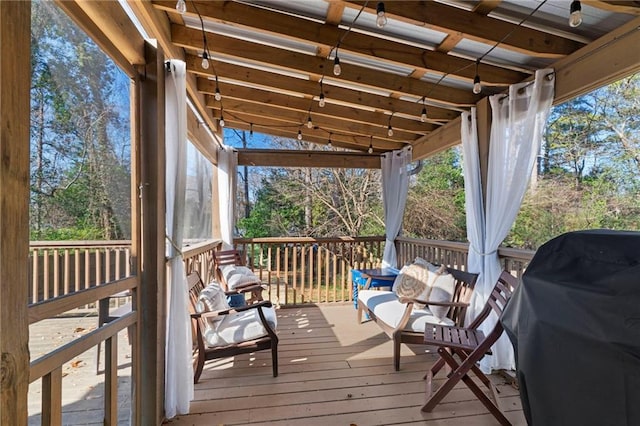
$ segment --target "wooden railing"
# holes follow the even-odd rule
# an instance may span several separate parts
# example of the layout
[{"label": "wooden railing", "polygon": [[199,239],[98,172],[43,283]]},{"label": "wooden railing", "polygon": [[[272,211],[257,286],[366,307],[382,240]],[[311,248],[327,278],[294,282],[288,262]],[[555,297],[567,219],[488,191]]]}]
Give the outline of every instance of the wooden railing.
[{"label": "wooden railing", "polygon": [[185,264],[185,268],[187,275],[193,271],[197,271],[204,282],[208,283],[214,280],[215,276],[215,264],[213,254],[215,250],[219,248],[221,244],[219,240],[213,240],[191,245],[183,249],[183,259]]},{"label": "wooden railing", "polygon": [[247,263],[261,278],[264,282],[269,283],[268,294],[269,299],[281,305],[346,301],[352,299],[351,282],[351,268],[372,268],[379,267],[381,262],[384,237],[353,237],[319,238],[301,237],[299,238],[272,238],[234,239],[234,246],[247,256]]},{"label": "wooden railing", "polygon": [[130,240],[121,241],[39,241],[30,243],[30,276],[29,303],[36,303],[97,286],[103,283],[117,280],[131,275]]},{"label": "wooden railing", "polygon": [[[247,255],[247,263],[266,282],[270,284],[269,295],[283,305],[351,300],[351,269],[371,268],[380,267],[384,246],[384,237],[299,238],[272,238],[236,239],[233,244]],[[69,241],[65,242],[31,242],[30,303],[36,303],[87,289],[131,275],[129,241]],[[430,261],[464,270],[467,264],[468,243],[398,237],[396,241],[398,265],[402,265],[420,256]],[[187,246],[183,253],[187,273],[197,270],[205,282],[213,281],[215,268],[213,253],[221,245],[218,239]],[[520,277],[533,256],[533,251],[505,248],[500,248],[499,255],[505,269]]]},{"label": "wooden railing", "polygon": [[[433,263],[444,264],[450,267],[465,270],[467,265],[469,243],[434,240],[426,240],[400,237],[396,239],[396,246],[399,266],[410,262],[418,256],[422,257]],[[533,256],[534,251],[509,248],[499,248],[498,253],[503,268],[520,278]]]}]

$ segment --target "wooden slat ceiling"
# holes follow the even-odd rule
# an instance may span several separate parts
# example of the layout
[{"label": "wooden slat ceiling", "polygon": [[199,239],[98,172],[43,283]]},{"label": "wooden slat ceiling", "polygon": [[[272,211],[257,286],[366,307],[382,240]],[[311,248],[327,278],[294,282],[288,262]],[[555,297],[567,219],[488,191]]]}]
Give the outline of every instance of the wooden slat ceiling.
[{"label": "wooden slat ceiling", "polygon": [[[343,148],[366,151],[371,143],[376,152],[388,151],[422,140],[485,96],[503,91],[511,84],[526,80],[537,69],[550,65],[640,15],[640,1],[582,1],[584,23],[576,29],[568,26],[569,0],[395,1],[384,2],[388,22],[384,28],[376,28],[375,21],[377,2],[329,0],[279,1],[187,1],[187,12],[183,15],[176,12],[176,0],[153,0],[153,7],[167,15],[173,45],[184,50],[189,73],[196,77],[198,89],[215,119],[223,118],[228,127],[294,138],[300,132],[307,141]],[[207,70],[202,69],[203,35],[202,24],[213,63]],[[479,57],[478,73],[484,85],[481,94],[471,92]],[[332,71],[336,48],[343,70],[338,77]],[[222,99],[215,101],[216,76]],[[323,108],[318,105],[321,92],[327,101]],[[421,111],[426,105],[427,121],[421,121]],[[306,127],[311,116],[312,128]]]}]

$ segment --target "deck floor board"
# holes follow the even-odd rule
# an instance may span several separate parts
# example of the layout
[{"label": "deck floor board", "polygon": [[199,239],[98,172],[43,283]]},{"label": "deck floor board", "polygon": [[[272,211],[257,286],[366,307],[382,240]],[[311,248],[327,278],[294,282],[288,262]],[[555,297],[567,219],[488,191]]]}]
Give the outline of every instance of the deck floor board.
[{"label": "deck floor board", "polygon": [[[372,322],[357,324],[353,305],[337,304],[315,307],[289,308],[278,310],[279,360],[280,375],[276,378],[271,377],[271,359],[269,350],[206,363],[200,382],[196,386],[190,414],[177,417],[164,423],[171,426],[188,425],[329,425],[452,425],[493,425],[498,424],[464,384],[457,385],[431,413],[422,413],[420,408],[424,402],[424,374],[437,357],[433,348],[420,345],[402,346],[401,371],[393,371],[391,340]],[[491,376],[500,390],[501,403],[513,425],[525,425],[518,392],[498,376]],[[444,378],[436,378],[436,384],[441,383]]]}]

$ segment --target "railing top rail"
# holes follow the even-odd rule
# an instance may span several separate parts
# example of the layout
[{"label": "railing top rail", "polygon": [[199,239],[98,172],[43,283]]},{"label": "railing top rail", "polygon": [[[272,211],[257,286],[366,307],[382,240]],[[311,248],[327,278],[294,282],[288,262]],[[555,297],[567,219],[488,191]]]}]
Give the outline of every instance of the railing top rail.
[{"label": "railing top rail", "polygon": [[104,241],[96,240],[69,240],[67,241],[30,241],[30,248],[85,248],[108,247],[124,247],[131,246],[131,240],[108,240]]},{"label": "railing top rail", "polygon": [[183,248],[183,257],[186,258],[196,256],[200,254],[216,248],[221,244],[221,240],[207,240],[209,241],[198,242]]},{"label": "railing top rail", "polygon": [[234,238],[234,244],[267,243],[315,243],[350,242],[376,242],[385,240],[384,236],[351,237],[345,236],[341,236],[339,237],[323,237],[319,238],[311,237],[273,237],[251,238]]},{"label": "railing top rail", "polygon": [[469,246],[469,242],[459,242],[440,240],[423,239],[403,237],[397,237],[396,242],[416,244],[417,245],[426,245],[434,247],[443,248],[453,249],[458,250],[467,251]]},{"label": "railing top rail", "polygon": [[498,249],[498,253],[499,257],[506,257],[519,260],[526,261],[531,261],[536,251],[530,250],[502,247]]}]

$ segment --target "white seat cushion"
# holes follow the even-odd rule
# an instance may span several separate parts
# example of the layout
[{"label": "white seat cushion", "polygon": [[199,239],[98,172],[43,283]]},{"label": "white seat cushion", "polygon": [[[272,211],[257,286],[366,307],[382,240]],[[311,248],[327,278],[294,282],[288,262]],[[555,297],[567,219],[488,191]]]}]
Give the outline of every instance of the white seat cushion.
[{"label": "white seat cushion", "polygon": [[[400,303],[394,292],[389,291],[363,290],[358,293],[358,303],[362,303],[370,309],[379,320],[392,327],[396,328],[406,308],[406,304]],[[404,329],[420,333],[424,333],[426,324],[454,325],[453,321],[446,317],[440,319],[433,315],[427,307],[420,309],[413,309],[409,320]]]},{"label": "white seat cushion", "polygon": [[[256,308],[230,314],[219,317],[207,318],[207,327],[204,333],[204,339],[207,344],[212,347],[219,346],[224,346],[267,336],[267,332],[262,323]],[[266,320],[274,331],[277,326],[277,319],[275,309],[262,307]]]},{"label": "white seat cushion", "polygon": [[222,265],[220,270],[227,285],[227,290],[235,290],[239,285],[254,283],[261,283],[260,279],[255,275],[251,269],[245,266],[231,265]]}]

